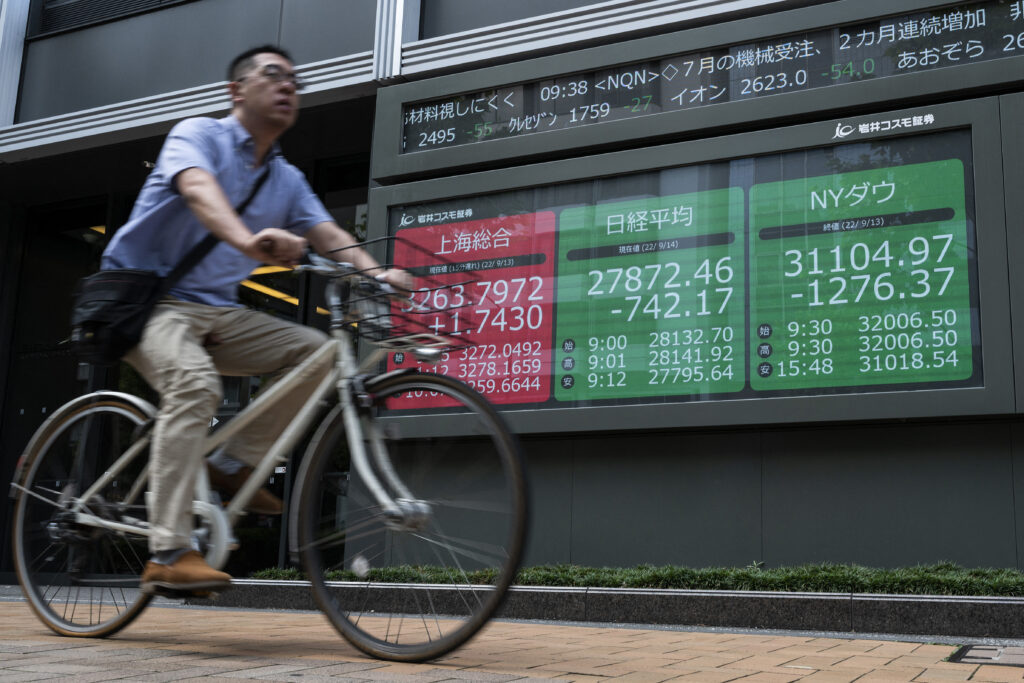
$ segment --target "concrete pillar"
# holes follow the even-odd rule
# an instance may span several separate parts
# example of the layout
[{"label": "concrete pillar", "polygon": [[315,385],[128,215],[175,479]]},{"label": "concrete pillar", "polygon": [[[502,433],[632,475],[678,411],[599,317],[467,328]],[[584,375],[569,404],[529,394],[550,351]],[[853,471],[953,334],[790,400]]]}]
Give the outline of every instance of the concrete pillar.
[{"label": "concrete pillar", "polygon": [[29,11],[30,0],[0,0],[0,129],[13,124],[17,102],[18,91]]}]

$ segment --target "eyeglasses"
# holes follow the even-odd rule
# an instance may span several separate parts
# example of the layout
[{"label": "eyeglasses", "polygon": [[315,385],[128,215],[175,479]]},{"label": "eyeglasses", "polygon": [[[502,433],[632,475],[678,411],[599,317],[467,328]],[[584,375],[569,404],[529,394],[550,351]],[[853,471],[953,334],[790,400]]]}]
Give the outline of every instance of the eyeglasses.
[{"label": "eyeglasses", "polygon": [[[295,72],[287,71],[278,65],[274,64],[265,64],[257,73],[276,84],[288,81],[292,83],[296,91],[300,92],[305,89],[305,84]],[[250,76],[244,76],[236,79],[236,82],[241,82]]]}]

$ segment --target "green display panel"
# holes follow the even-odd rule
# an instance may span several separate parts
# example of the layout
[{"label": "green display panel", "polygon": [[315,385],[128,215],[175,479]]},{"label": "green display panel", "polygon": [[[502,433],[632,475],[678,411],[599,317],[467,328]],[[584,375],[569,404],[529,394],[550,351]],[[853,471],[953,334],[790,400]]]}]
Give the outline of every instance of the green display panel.
[{"label": "green display panel", "polygon": [[750,197],[751,313],[751,385],[756,391],[830,387],[960,380],[972,376],[970,297],[963,163],[957,159],[753,185]]},{"label": "green display panel", "polygon": [[559,215],[559,270],[555,341],[556,364],[563,372],[554,397],[563,401],[685,393],[716,394],[742,390],[744,383],[744,194],[738,187],[695,193],[567,209]]},{"label": "green display panel", "polygon": [[[480,270],[480,283],[469,287],[461,316],[477,346],[452,352],[429,370],[464,378],[504,409],[562,408],[984,387],[975,218],[974,172],[971,130],[962,129],[864,142],[849,143],[409,205],[390,207],[390,231],[454,272]],[[389,369],[417,367],[410,354],[391,354]],[[436,408],[428,403],[409,404],[409,411]],[[430,270],[430,263],[416,263],[417,272]]]}]

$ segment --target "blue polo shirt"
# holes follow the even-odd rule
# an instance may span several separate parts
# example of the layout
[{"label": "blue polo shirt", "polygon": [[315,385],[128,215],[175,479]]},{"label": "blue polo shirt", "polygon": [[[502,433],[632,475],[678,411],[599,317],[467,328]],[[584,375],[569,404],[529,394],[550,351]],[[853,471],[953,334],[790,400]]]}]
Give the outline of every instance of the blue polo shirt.
[{"label": "blue polo shirt", "polygon": [[[101,266],[103,270],[126,268],[150,270],[166,276],[192,247],[210,233],[196,218],[177,191],[173,181],[177,174],[189,168],[201,168],[215,176],[232,205],[237,206],[246,198],[263,170],[255,164],[254,143],[250,135],[233,115],[220,119],[200,117],[182,120],[169,133],[155,166],[144,184],[128,222],[115,233],[103,255]],[[254,234],[267,227],[283,228],[301,236],[318,223],[333,220],[298,169],[283,159],[276,145],[269,155],[269,176],[241,218]],[[238,306],[237,286],[260,264],[222,241],[169,291],[171,295],[182,300],[218,306]]]}]

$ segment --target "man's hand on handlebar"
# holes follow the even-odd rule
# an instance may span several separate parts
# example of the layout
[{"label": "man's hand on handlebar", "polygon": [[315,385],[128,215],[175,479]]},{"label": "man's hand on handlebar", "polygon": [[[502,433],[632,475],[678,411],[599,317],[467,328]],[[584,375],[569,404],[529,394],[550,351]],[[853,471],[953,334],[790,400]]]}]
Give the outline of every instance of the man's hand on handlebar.
[{"label": "man's hand on handlebar", "polygon": [[[308,263],[309,244],[305,239],[287,231],[275,228],[266,228],[253,235],[242,251],[248,256],[269,264],[287,267],[295,267],[304,261]],[[391,268],[374,275],[375,279],[391,286],[397,295],[405,295],[412,291],[414,284],[412,276],[406,270]],[[371,275],[372,271],[365,274]]]},{"label": "man's hand on handlebar", "polygon": [[271,265],[290,267],[297,265],[304,254],[307,247],[306,239],[285,230],[277,228],[266,228],[252,235],[241,250],[246,256]]},{"label": "man's hand on handlebar", "polygon": [[390,285],[397,290],[397,294],[408,294],[412,290],[414,285],[412,276],[407,271],[395,268],[386,270],[375,278]]}]

